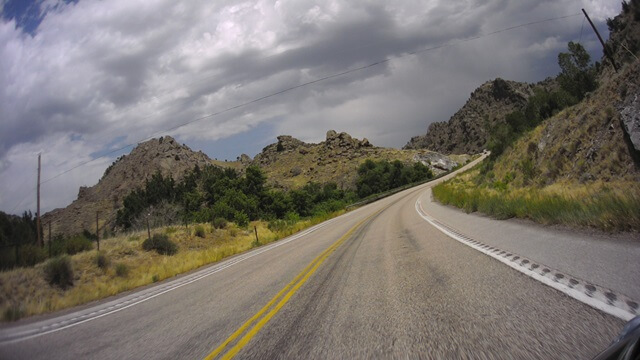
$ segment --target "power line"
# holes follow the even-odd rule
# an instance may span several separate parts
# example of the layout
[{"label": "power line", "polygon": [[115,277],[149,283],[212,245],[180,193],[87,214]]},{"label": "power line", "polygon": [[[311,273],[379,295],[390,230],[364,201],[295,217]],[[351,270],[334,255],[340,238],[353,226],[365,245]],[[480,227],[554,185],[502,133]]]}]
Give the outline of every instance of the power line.
[{"label": "power line", "polygon": [[360,71],[399,59],[424,53],[430,51],[447,47],[487,37],[509,31],[533,25],[580,16],[580,13],[573,14],[550,18],[517,25],[463,39],[444,43],[435,46],[409,52],[400,55],[389,57],[361,66],[323,77],[283,89],[273,93],[212,113],[178,124],[170,128],[158,131],[133,143],[128,144],[124,146],[105,153],[98,157],[82,162],[77,165],[72,167],[42,181],[42,184],[46,183],[70,172],[78,168],[117,152],[124,150],[137,144],[151,139],[155,136],[169,132],[191,124],[223,114],[294,90],[328,80]]}]

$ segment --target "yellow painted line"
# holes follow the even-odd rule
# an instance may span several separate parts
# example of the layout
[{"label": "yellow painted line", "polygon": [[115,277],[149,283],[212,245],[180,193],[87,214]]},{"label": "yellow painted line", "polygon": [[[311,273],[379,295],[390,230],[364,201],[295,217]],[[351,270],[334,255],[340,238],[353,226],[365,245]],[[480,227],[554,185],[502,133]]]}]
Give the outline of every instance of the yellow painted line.
[{"label": "yellow painted line", "polygon": [[238,353],[260,330],[289,300],[327,258],[338,247],[352,235],[354,231],[373,216],[382,211],[380,210],[361,221],[353,227],[339,239],[320,254],[300,273],[276,295],[260,310],[246,322],[219,346],[208,355],[204,360],[211,360],[221,353],[226,347],[243,333],[253,322],[259,318],[276,303],[285,292],[289,291],[267,315],[263,318],[243,337],[238,342],[238,343],[225,354],[221,359],[230,359]]}]

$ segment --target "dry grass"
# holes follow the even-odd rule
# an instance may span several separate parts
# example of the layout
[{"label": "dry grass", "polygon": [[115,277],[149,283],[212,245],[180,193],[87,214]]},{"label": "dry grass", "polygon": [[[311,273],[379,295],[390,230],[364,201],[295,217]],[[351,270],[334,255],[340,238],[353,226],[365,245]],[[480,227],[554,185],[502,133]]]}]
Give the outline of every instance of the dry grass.
[{"label": "dry grass", "polygon": [[479,170],[475,169],[433,188],[434,197],[440,202],[458,207],[468,212],[478,211],[500,219],[504,219],[513,217],[530,219],[543,224],[560,224],[577,227],[591,227],[606,231],[640,231],[640,183],[626,181],[604,182],[600,181],[587,184],[572,182],[557,182],[546,187],[526,186],[519,186],[498,180],[492,183],[478,183]]},{"label": "dry grass", "polygon": [[[178,246],[178,254],[171,256],[158,255],[155,251],[142,251],[142,243],[146,237],[146,232],[133,233],[101,241],[101,253],[109,259],[110,266],[101,269],[96,263],[96,251],[89,251],[77,254],[71,257],[74,274],[74,286],[66,291],[50,286],[46,281],[44,275],[44,263],[31,268],[20,268],[0,273],[0,309],[3,314],[13,314],[15,309],[20,309],[22,315],[27,316],[55,311],[101,299],[186,272],[248,250],[254,246],[255,237],[252,226],[257,227],[261,245],[267,244],[344,213],[344,210],[330,215],[300,221],[275,232],[270,230],[267,223],[262,221],[254,222],[246,229],[240,229],[231,224],[225,229],[215,229],[209,224],[198,224],[205,229],[205,236],[201,238],[194,235],[194,225],[188,228],[175,226],[155,229],[153,233],[166,233]],[[128,268],[127,276],[117,276],[116,267],[121,264]],[[16,320],[6,316],[4,320]]]}]

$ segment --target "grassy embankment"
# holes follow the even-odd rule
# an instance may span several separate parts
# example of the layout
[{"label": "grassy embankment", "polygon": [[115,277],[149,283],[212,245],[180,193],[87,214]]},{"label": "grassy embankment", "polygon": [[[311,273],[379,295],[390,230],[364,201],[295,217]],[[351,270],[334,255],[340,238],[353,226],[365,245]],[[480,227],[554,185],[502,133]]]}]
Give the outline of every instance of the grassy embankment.
[{"label": "grassy embankment", "polygon": [[442,203],[458,207],[469,213],[477,211],[499,219],[516,218],[529,219],[542,224],[560,224],[575,227],[591,227],[606,231],[640,231],[640,185],[636,182],[595,182],[590,184],[568,183],[559,182],[543,187],[530,186],[512,187],[508,182],[498,181],[491,183],[482,182],[479,167],[477,167],[433,188],[434,198]]},{"label": "grassy embankment", "polygon": [[[313,217],[293,223],[279,222],[277,227],[269,227],[267,222],[261,221],[252,222],[247,229],[241,229],[230,223],[223,229],[216,229],[210,224],[191,225],[188,229],[182,226],[172,226],[154,229],[153,233],[165,234],[178,245],[178,252],[172,256],[160,255],[153,251],[144,251],[141,246],[147,235],[145,231],[112,238],[101,241],[101,253],[105,255],[108,262],[106,267],[98,266],[96,250],[79,253],[70,257],[74,275],[74,285],[66,290],[50,285],[45,279],[45,262],[30,268],[19,268],[0,273],[0,310],[5,321],[33,315],[51,312],[105,298],[132,289],[175,276],[248,250],[256,246],[253,226],[257,226],[261,246],[267,244],[344,213],[340,211],[329,215]],[[195,230],[198,226],[204,228],[204,237],[195,236]]]}]

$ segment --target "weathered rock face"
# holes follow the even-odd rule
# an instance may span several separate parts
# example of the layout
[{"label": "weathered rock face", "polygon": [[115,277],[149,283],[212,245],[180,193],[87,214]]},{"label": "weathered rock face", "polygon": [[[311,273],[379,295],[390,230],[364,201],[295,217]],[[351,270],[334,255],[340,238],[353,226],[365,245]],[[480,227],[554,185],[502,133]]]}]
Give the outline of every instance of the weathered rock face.
[{"label": "weathered rock face", "polygon": [[252,160],[251,157],[246,154],[241,154],[238,158],[238,160],[241,164],[246,166],[246,165],[250,164]]},{"label": "weathered rock face", "polygon": [[629,138],[636,152],[640,153],[640,101],[637,87],[635,92],[628,95],[626,99],[619,109],[622,123],[626,134]]},{"label": "weathered rock face", "polygon": [[414,137],[405,145],[404,149],[427,149],[446,154],[475,154],[484,150],[490,135],[490,129],[498,123],[503,122],[506,115],[516,110],[522,109],[526,104],[527,98],[533,94],[533,86],[529,84],[503,80],[498,78],[482,85],[474,91],[464,106],[450,118],[449,122],[437,122],[430,125],[425,135]]},{"label": "weathered rock face", "polygon": [[324,143],[324,147],[331,149],[357,149],[363,147],[371,147],[369,140],[365,138],[361,141],[353,138],[345,132],[338,133],[333,130],[329,130],[326,135],[326,139]]},{"label": "weathered rock face", "polygon": [[452,160],[448,157],[438,153],[434,152],[427,152],[414,155],[413,160],[416,162],[420,162],[424,165],[429,167],[434,173],[434,174],[438,174],[452,170],[460,164]]},{"label": "weathered rock face", "polygon": [[80,187],[78,198],[65,208],[53,210],[43,216],[43,223],[47,224],[51,220],[53,233],[71,234],[81,232],[85,229],[95,233],[95,211],[99,211],[99,221],[100,227],[112,228],[117,211],[121,207],[123,198],[137,187],[143,186],[145,181],[158,171],[165,176],[170,176],[178,181],[189,171],[197,165],[201,167],[211,164],[211,160],[203,152],[195,152],[185,145],[180,145],[172,137],[167,136],[157,139],[153,139],[138,145],[130,154],[121,157],[110,166],[96,185],[89,187]]}]

